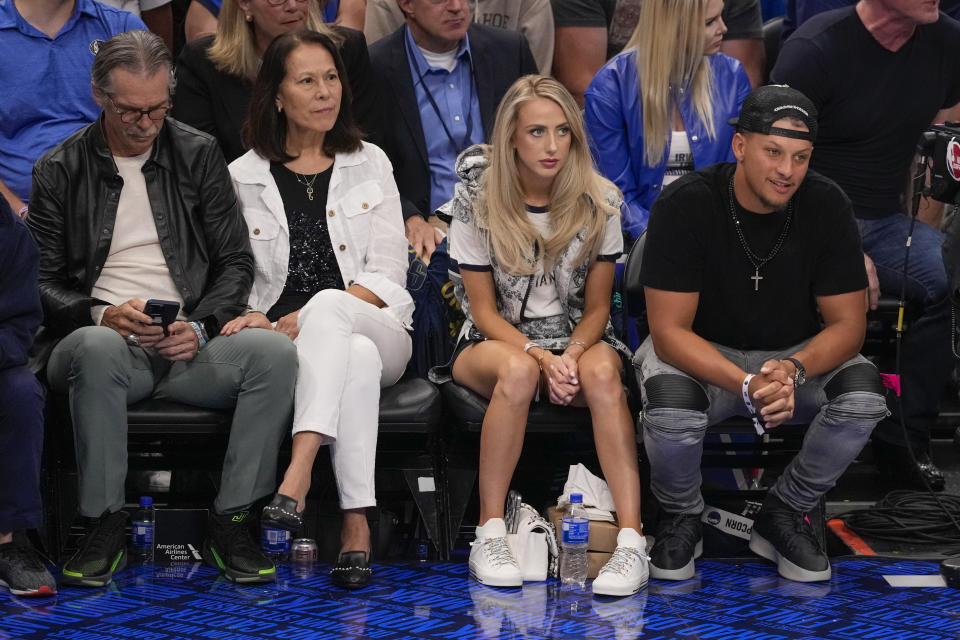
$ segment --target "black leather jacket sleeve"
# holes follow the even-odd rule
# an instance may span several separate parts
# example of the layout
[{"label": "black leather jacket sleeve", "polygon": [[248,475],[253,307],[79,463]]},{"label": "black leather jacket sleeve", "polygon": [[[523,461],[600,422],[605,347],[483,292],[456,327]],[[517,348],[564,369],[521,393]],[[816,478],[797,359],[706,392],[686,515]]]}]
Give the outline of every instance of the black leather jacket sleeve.
[{"label": "black leather jacket sleeve", "polygon": [[30,199],[30,211],[27,221],[37,243],[40,254],[39,284],[44,316],[44,325],[58,335],[64,335],[77,328],[93,324],[90,313],[93,300],[81,283],[69,269],[66,247],[65,218],[74,208],[63,199],[64,192],[53,187],[59,179],[68,176],[57,176],[51,172],[40,172],[35,166]]},{"label": "black leather jacket sleeve", "polygon": [[[254,265],[246,225],[222,154],[217,145],[208,145],[206,149],[206,157],[202,165],[205,170],[199,193],[201,197],[199,212],[209,261],[207,285],[195,308],[191,310],[188,316],[190,320],[208,320],[210,316],[216,318],[216,328],[239,315],[244,309],[252,286]],[[214,328],[207,324],[208,332]]]}]

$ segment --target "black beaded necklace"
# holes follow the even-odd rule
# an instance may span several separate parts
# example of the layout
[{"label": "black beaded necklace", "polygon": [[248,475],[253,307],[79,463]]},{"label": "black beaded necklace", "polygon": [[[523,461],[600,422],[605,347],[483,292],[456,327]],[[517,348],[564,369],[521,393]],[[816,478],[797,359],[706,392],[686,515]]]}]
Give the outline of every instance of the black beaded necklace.
[{"label": "black beaded necklace", "polygon": [[792,218],[793,208],[793,197],[788,203],[786,211],[786,218],[783,227],[775,244],[769,253],[763,258],[758,257],[749,246],[744,235],[741,222],[736,213],[734,190],[734,176],[731,176],[728,184],[729,204],[730,212],[738,238],[750,262],[755,267],[755,275],[748,278],[754,281],[754,290],[759,291],[759,281],[764,278],[759,273],[759,269],[772,259],[780,250],[789,230]]}]

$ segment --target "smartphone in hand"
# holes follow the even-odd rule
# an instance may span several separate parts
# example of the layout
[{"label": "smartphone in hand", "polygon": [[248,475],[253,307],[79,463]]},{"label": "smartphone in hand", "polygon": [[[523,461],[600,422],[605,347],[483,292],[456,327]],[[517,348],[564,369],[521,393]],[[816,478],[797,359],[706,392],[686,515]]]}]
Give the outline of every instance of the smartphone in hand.
[{"label": "smartphone in hand", "polygon": [[144,307],[143,313],[151,317],[151,325],[162,327],[164,336],[169,336],[168,326],[175,321],[181,305],[178,302],[154,299],[148,299]]}]

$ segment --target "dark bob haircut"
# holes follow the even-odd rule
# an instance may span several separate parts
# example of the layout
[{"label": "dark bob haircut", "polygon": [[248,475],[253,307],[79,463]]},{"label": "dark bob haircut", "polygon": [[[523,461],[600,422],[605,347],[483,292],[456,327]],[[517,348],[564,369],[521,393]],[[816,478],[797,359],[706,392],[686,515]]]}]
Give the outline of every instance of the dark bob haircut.
[{"label": "dark bob haircut", "polygon": [[255,81],[246,120],[242,132],[242,143],[272,162],[288,162],[294,159],[286,151],[287,121],[286,113],[277,111],[276,99],[280,86],[286,75],[286,62],[292,52],[302,45],[319,45],[329,52],[335,64],[342,88],[341,101],[338,116],[332,128],[324,137],[323,152],[332,157],[335,153],[358,151],[361,147],[363,135],[353,120],[351,105],[352,97],[349,83],[341,56],[335,43],[327,36],[311,30],[301,30],[277,36],[265,51],[260,69]]}]

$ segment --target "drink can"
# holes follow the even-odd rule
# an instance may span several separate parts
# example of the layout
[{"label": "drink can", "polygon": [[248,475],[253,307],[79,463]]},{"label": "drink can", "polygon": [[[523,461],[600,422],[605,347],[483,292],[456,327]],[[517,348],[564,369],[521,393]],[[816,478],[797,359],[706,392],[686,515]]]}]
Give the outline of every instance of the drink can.
[{"label": "drink can", "polygon": [[313,539],[307,538],[298,538],[293,541],[291,545],[291,562],[298,564],[312,564],[316,562],[318,557],[318,548],[317,544]]},{"label": "drink can", "polygon": [[290,549],[290,532],[285,530],[264,525],[263,524],[261,534],[261,543],[263,552],[272,555],[286,555]]}]

